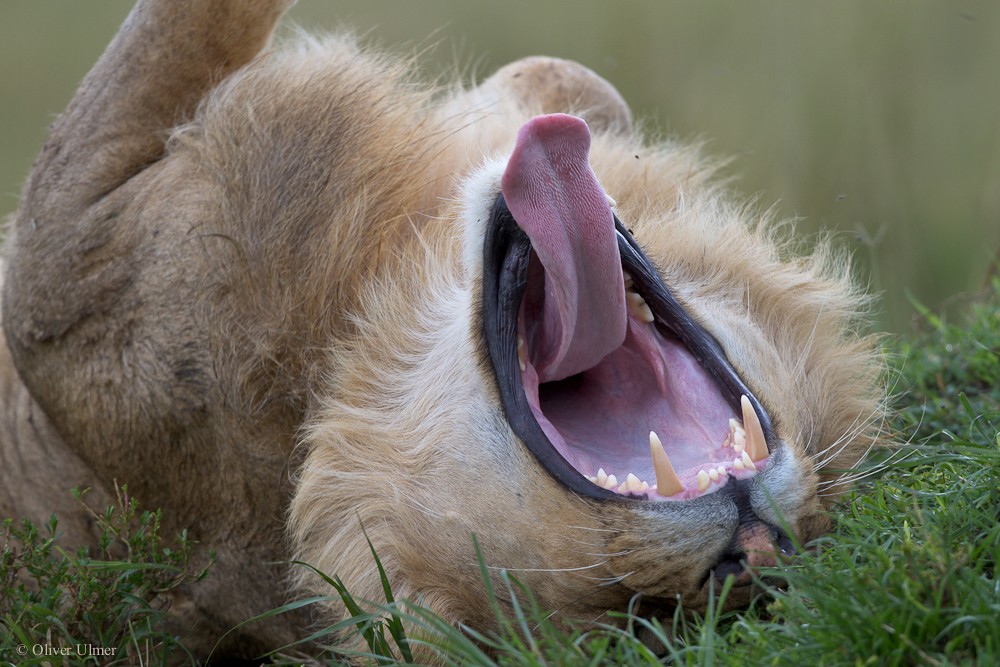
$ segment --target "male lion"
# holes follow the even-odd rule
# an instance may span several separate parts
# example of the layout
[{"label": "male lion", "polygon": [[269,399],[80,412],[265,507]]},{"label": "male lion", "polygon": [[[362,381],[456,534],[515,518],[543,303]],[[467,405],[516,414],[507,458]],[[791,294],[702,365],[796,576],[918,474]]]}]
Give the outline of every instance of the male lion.
[{"label": "male lion", "polygon": [[[184,528],[220,557],[209,578],[175,598],[173,609],[195,624],[189,644],[203,652],[228,628],[323,584],[277,562],[301,559],[342,580],[359,598],[378,599],[380,582],[363,531],[372,539],[397,596],[417,595],[448,619],[487,629],[492,620],[471,537],[475,533],[489,568],[508,568],[530,586],[542,605],[572,619],[596,619],[641,593],[649,614],[666,611],[678,601],[698,610],[728,574],[736,577],[730,605],[748,601],[754,572],[828,528],[823,500],[845,487],[835,472],[853,467],[873,441],[881,403],[877,347],[853,328],[864,300],[851,282],[846,261],[822,243],[810,258],[788,259],[772,231],[709,182],[714,167],[689,146],[646,144],[632,133],[630,111],[613,87],[580,64],[533,57],[505,67],[473,89],[443,91],[415,83],[409,65],[360,49],[350,38],[301,39],[277,50],[262,50],[289,0],[141,0],[57,122],[27,182],[6,249],[0,507],[3,515],[61,516],[67,547],[95,539],[67,488],[93,486],[99,503],[117,480],[148,507],[162,507],[169,530]],[[223,650],[246,657],[302,637],[311,618],[295,614],[267,619],[230,636]],[[331,602],[323,621],[344,613]]]}]

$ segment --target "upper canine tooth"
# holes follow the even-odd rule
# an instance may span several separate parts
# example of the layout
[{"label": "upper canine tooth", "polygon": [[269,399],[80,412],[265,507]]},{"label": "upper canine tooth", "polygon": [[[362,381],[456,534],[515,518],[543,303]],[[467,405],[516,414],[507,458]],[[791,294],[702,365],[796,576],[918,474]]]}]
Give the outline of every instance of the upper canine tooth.
[{"label": "upper canine tooth", "polygon": [[703,492],[708,489],[710,482],[710,478],[708,474],[705,470],[698,471],[697,477],[698,491]]},{"label": "upper canine tooth", "polygon": [[664,450],[661,442],[655,432],[651,431],[649,436],[651,453],[656,480],[657,493],[662,496],[670,496],[680,493],[684,489]]},{"label": "upper canine tooth", "polygon": [[520,370],[523,372],[526,370],[526,344],[522,335],[518,335],[517,340],[517,351]]},{"label": "upper canine tooth", "polygon": [[746,448],[752,461],[759,461],[767,457],[769,453],[761,424],[751,403],[747,396],[743,395],[741,398],[741,403],[743,414],[743,421],[745,426],[747,443]]}]

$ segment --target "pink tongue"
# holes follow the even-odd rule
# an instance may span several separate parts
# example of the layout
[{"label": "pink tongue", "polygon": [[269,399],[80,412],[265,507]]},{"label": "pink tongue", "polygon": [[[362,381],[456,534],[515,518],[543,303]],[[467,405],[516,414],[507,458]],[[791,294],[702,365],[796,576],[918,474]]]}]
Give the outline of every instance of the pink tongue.
[{"label": "pink tongue", "polygon": [[625,341],[627,321],[622,275],[613,218],[607,199],[589,164],[590,133],[585,121],[561,113],[532,118],[519,129],[515,148],[502,178],[502,193],[514,219],[530,238],[533,248],[544,269],[544,297],[525,307],[533,311],[533,324],[527,332],[530,357],[541,383],[559,380],[591,368]]}]

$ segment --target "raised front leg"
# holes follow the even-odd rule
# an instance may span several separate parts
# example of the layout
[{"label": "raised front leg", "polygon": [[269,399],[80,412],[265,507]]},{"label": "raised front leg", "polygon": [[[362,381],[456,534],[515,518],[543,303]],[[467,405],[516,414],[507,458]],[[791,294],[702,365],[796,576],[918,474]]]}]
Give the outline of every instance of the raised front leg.
[{"label": "raised front leg", "polygon": [[[197,558],[203,562],[210,547],[221,556],[210,577],[190,591],[191,599],[176,600],[172,611],[197,624],[188,643],[194,651],[209,651],[223,631],[285,602],[284,573],[270,563],[287,559],[282,547],[283,509],[289,492],[283,472],[294,429],[274,421],[246,426],[275,443],[276,452],[218,446],[231,411],[211,357],[207,318],[198,310],[207,272],[192,233],[206,209],[205,185],[190,175],[190,164],[164,157],[170,129],[187,120],[210,89],[258,55],[290,0],[141,0],[57,121],[29,177],[6,249],[7,262],[3,293],[3,324],[16,372],[3,374],[5,439],[0,458],[32,452],[44,457],[68,448],[67,461],[45,461],[54,470],[81,467],[108,488],[116,481],[126,485],[145,508],[164,508],[164,535],[186,527],[201,544]],[[298,622],[289,618],[287,626],[247,627],[244,636],[230,635],[230,642],[248,656],[294,639]],[[31,488],[37,498],[0,501],[0,508],[27,514],[32,502],[56,508],[66,505],[66,498],[48,500],[45,489]],[[231,440],[243,444],[250,439],[230,426]],[[40,408],[46,415],[42,429],[29,411]],[[34,425],[33,441],[24,439],[21,423]],[[58,483],[94,485],[85,475]],[[58,433],[45,441],[49,423]],[[63,538],[65,542],[86,532],[70,532]]]}]

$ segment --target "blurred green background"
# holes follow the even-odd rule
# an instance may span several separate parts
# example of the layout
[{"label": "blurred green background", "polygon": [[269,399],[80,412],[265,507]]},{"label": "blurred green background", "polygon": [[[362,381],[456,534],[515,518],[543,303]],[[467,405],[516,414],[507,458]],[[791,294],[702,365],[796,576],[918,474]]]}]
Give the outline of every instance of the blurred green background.
[{"label": "blurred green background", "polygon": [[[429,49],[426,60],[429,77],[456,65],[481,77],[512,60],[537,53],[578,60],[615,84],[643,124],[663,135],[707,140],[710,153],[735,158],[726,171],[739,191],[785,218],[799,217],[798,232],[807,238],[822,229],[833,230],[855,253],[858,274],[882,295],[876,326],[891,331],[907,331],[913,310],[906,292],[932,308],[959,304],[980,290],[1000,240],[1000,3],[984,0],[843,0],[824,2],[777,0],[754,2],[627,0],[618,2],[525,0],[485,3],[436,0],[300,1],[285,19],[316,30],[353,26],[374,42],[402,52]],[[24,179],[52,121],[129,12],[131,1],[0,0],[0,216],[13,212]]]}]

